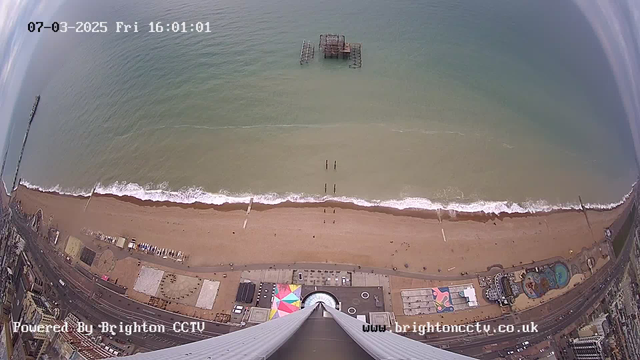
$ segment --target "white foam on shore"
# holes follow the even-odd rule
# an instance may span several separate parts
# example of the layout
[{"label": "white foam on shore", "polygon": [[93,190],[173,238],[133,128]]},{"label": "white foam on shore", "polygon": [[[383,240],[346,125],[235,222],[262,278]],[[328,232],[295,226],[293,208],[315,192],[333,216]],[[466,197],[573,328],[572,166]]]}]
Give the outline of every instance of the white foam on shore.
[{"label": "white foam on shore", "polygon": [[[411,197],[395,200],[369,200],[351,197],[318,196],[290,193],[283,195],[274,193],[260,194],[233,194],[224,192],[216,193],[210,193],[199,187],[184,188],[177,190],[170,190],[166,184],[142,186],[135,183],[117,182],[107,186],[100,184],[96,185],[95,193],[108,195],[123,196],[130,196],[141,200],[156,201],[160,202],[164,201],[185,204],[201,203],[215,205],[240,203],[249,204],[251,197],[255,203],[275,205],[287,202],[300,203],[319,203],[331,201],[354,204],[359,206],[368,207],[378,206],[402,210],[407,209],[452,211],[469,213],[506,214],[521,214],[547,212],[558,210],[580,210],[580,203],[558,204],[554,205],[542,200],[517,203],[506,201],[480,201],[469,203],[451,202],[447,203],[435,202],[425,198]],[[67,195],[87,197],[91,195],[91,190],[76,189],[65,189],[58,185],[46,189],[23,180],[21,184],[30,189]],[[634,183],[631,190],[618,202],[605,204],[584,203],[585,208],[596,210],[608,210],[623,204],[631,195],[636,183]]]}]

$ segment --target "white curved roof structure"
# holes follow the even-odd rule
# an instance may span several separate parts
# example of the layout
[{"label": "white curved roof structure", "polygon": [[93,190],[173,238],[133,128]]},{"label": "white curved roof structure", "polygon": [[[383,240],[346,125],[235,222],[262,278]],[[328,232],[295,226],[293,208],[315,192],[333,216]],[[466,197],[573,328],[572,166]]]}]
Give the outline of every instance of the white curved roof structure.
[{"label": "white curved roof structure", "polygon": [[329,306],[324,306],[319,302],[314,305],[281,318],[276,319],[254,326],[217,337],[171,348],[133,355],[125,358],[136,360],[157,360],[174,359],[197,360],[201,359],[234,360],[261,360],[268,359],[296,333],[318,306],[323,306],[335,321],[344,331],[348,337],[365,351],[373,359],[397,360],[404,359],[429,360],[460,360],[472,358],[450,352],[406,338],[391,332],[362,332],[362,322]]}]

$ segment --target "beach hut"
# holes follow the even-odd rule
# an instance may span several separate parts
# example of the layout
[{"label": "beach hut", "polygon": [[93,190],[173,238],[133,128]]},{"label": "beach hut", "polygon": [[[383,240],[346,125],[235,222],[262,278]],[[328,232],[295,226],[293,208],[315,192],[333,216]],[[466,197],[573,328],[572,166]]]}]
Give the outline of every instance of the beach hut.
[{"label": "beach hut", "polygon": [[123,249],[125,245],[126,239],[123,237],[119,237],[116,239],[116,243],[115,245],[120,248]]}]

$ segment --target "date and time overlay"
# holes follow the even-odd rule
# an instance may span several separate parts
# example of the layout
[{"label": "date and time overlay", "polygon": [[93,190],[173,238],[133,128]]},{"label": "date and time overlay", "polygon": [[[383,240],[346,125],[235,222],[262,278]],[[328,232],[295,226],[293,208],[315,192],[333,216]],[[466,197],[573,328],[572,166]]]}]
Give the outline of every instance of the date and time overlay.
[{"label": "date and time overlay", "polygon": [[72,23],[63,21],[57,22],[55,21],[50,23],[38,22],[29,22],[27,26],[28,32],[43,32],[47,31],[64,33],[68,32],[85,33],[104,33],[108,32],[125,33],[136,33],[140,32],[159,33],[165,32],[172,33],[211,33],[210,22],[171,22],[153,21],[148,23],[140,24],[137,22],[128,23],[124,22],[85,22],[81,21]]}]

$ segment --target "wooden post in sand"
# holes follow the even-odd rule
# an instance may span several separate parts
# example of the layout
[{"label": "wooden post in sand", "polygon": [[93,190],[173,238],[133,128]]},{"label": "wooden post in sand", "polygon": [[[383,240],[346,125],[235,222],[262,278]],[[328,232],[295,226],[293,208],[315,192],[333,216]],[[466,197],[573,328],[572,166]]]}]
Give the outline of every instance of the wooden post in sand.
[{"label": "wooden post in sand", "polygon": [[95,191],[97,187],[97,183],[96,183],[93,188],[91,192],[88,200],[87,201],[83,210],[83,212],[86,212],[86,210],[88,206],[93,194]]},{"label": "wooden post in sand", "polygon": [[592,228],[589,221],[586,209],[580,196],[579,195],[579,200],[581,209],[585,217],[586,221],[591,233],[592,237],[595,243],[595,239]]},{"label": "wooden post in sand", "polygon": [[253,196],[250,200],[246,213],[245,219],[243,225],[243,229],[246,229],[246,226],[248,221],[248,217],[250,213],[253,202]]},{"label": "wooden post in sand", "polygon": [[442,227],[442,222],[441,209],[438,208],[436,211],[437,216],[438,220],[438,221],[441,225],[441,229],[442,235],[444,242],[448,242],[447,241],[443,226]]}]

